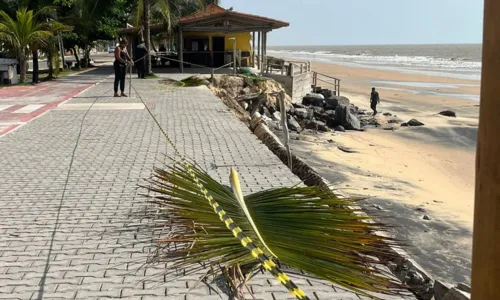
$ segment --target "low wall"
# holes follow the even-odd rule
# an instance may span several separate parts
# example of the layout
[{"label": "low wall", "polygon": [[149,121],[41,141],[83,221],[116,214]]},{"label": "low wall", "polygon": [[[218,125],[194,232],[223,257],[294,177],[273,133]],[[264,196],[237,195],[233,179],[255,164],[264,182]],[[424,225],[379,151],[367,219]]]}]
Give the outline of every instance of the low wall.
[{"label": "low wall", "polygon": [[265,76],[273,79],[280,83],[284,88],[287,94],[291,96],[293,103],[301,103],[304,96],[311,92],[312,78],[312,72],[304,72],[306,73],[296,74],[292,76],[283,75],[266,73]]}]

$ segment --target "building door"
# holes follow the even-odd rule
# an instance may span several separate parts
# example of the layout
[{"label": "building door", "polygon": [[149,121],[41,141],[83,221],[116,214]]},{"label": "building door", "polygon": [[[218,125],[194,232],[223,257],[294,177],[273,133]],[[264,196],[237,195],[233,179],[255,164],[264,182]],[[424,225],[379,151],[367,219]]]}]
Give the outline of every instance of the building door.
[{"label": "building door", "polygon": [[213,63],[214,67],[219,67],[224,65],[225,38],[223,37],[212,37],[212,43],[213,59]]}]

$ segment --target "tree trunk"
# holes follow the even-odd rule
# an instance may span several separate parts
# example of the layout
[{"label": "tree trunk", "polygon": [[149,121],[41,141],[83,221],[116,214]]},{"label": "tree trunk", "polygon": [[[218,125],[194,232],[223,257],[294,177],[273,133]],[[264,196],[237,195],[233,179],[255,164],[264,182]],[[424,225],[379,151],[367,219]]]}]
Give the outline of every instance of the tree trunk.
[{"label": "tree trunk", "polygon": [[499,240],[500,224],[500,161],[498,157],[500,150],[500,142],[498,138],[498,133],[500,129],[500,103],[498,97],[500,93],[500,75],[498,71],[500,67],[500,19],[498,15],[500,8],[500,1],[494,0],[485,0],[484,11],[483,33],[481,94],[478,139],[476,158],[476,181],[474,215],[472,262],[472,300],[498,299],[500,288],[500,244]]},{"label": "tree trunk", "polygon": [[32,51],[33,61],[33,66],[32,83],[34,83],[35,84],[39,82],[39,69],[38,54],[38,50],[34,50]]},{"label": "tree trunk", "polygon": [[[48,73],[48,79],[53,79],[54,68],[53,61],[53,55],[52,51],[49,50],[47,53],[47,57]],[[58,65],[57,67],[59,67]]]},{"label": "tree trunk", "polygon": [[21,56],[20,59],[20,82],[23,83],[26,81],[26,76],[27,70],[26,66],[27,62],[27,58],[25,56]]},{"label": "tree trunk", "polygon": [[75,63],[77,67],[80,67],[80,60],[78,54],[77,47],[73,47],[73,53],[76,60],[76,63]]},{"label": "tree trunk", "polygon": [[150,9],[149,0],[145,0],[143,1],[144,5],[144,30],[145,44],[147,49],[146,66],[146,76],[152,75],[152,71],[151,56],[149,55],[151,50],[150,33]]}]

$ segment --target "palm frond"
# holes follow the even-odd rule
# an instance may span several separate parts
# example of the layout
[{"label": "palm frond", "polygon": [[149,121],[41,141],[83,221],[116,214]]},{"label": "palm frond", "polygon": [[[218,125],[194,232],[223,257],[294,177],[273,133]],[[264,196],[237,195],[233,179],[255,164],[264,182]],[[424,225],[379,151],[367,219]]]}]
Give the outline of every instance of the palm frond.
[{"label": "palm frond", "polygon": [[[273,189],[253,194],[238,200],[238,187],[234,179],[237,173],[232,175],[232,190],[223,186],[195,165],[192,170],[201,183],[227,213],[267,256],[279,262],[305,271],[311,274],[365,295],[372,293],[392,294],[400,289],[401,285],[389,277],[377,267],[378,261],[372,256],[379,253],[393,241],[373,233],[384,228],[381,224],[370,222],[368,217],[359,213],[353,208],[355,201],[337,197],[324,187],[297,187]],[[164,221],[173,229],[167,238],[158,239],[159,250],[157,260],[170,262],[171,268],[185,268],[196,271],[200,263],[206,263],[219,273],[226,268],[240,266],[246,270],[257,268],[261,265],[261,261],[255,260],[226,227],[204,196],[185,165],[177,162],[162,169],[156,169],[146,188],[150,191],[150,201],[156,205],[168,221]]]}]

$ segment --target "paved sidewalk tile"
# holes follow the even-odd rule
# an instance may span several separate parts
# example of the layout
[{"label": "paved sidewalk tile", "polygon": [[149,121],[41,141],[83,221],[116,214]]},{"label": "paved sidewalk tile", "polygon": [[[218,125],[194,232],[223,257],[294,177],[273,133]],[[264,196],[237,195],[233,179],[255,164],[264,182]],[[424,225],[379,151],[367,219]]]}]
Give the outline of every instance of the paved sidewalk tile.
[{"label": "paved sidewalk tile", "polygon": [[[140,214],[145,205],[144,199],[137,194],[136,185],[149,175],[154,165],[163,160],[163,153],[172,154],[172,149],[166,143],[145,109],[91,109],[85,119],[68,182],[65,197],[61,198],[71,158],[85,110],[67,108],[50,111],[14,132],[0,138],[0,299],[183,299],[222,299],[213,291],[222,291],[218,286],[199,286],[186,294],[202,274],[194,274],[171,281],[163,275],[164,265],[144,265],[154,249],[152,242],[153,234],[145,225],[147,221]],[[228,185],[229,168],[234,165],[241,174],[244,194],[272,187],[287,186],[301,182],[206,88],[173,88],[164,86],[157,80],[134,80],[135,86],[183,153],[194,159],[213,176]],[[70,100],[67,104],[90,103],[97,99],[97,103],[139,103],[138,98],[112,98],[112,79],[108,79]],[[304,287],[312,299],[360,299],[357,295],[343,290],[338,290],[320,279],[314,282],[298,277],[296,282],[308,283]],[[268,274],[261,274],[249,285],[258,299],[290,299],[290,295]]]}]

